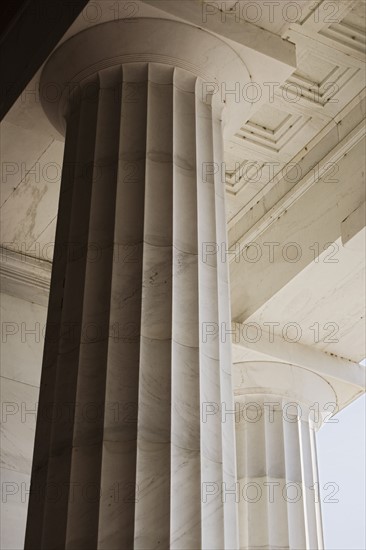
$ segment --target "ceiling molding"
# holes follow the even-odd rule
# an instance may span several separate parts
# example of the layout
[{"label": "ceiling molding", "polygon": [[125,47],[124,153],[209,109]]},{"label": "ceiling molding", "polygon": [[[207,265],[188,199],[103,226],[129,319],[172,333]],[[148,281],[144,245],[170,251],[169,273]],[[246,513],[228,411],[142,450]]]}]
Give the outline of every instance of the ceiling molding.
[{"label": "ceiling molding", "polygon": [[[306,156],[312,151],[319,147],[320,142],[323,142],[320,150],[324,151],[323,156],[329,154],[342,138],[341,129],[347,128],[349,132],[362,122],[364,115],[364,104],[366,93],[364,89],[345,106],[334,118],[329,120],[326,126],[320,127],[318,132],[314,131],[314,136],[292,155],[290,159],[279,156],[275,159],[260,154],[259,152],[252,156],[249,148],[243,151],[246,160],[242,163],[231,161],[230,167],[236,167],[226,174],[227,188],[230,196],[234,195],[236,200],[240,200],[241,194],[249,196],[246,202],[242,202],[242,208],[235,213],[228,222],[229,233],[234,235],[228,239],[231,245],[245,232],[239,226],[247,225],[242,221],[249,211],[253,211],[264,199],[267,194],[284,179],[284,173],[287,173],[287,167],[297,164],[301,167],[300,173],[304,173],[302,166],[306,160]],[[330,140],[327,136],[332,134],[338,126],[338,142],[334,144],[334,137]],[[232,158],[237,157],[236,144],[232,140],[231,144],[233,153]],[[309,131],[312,129],[316,130],[316,125],[313,119],[309,125]],[[267,162],[270,166],[274,161],[278,161],[271,168],[266,169]],[[322,157],[317,154],[317,162],[321,161]],[[290,145],[294,148],[294,142]],[[249,170],[250,166],[254,167]]]},{"label": "ceiling molding", "polygon": [[230,255],[230,263],[237,261],[246,245],[251,242],[255,242],[258,237],[296,202],[305,193],[318,181],[326,175],[331,170],[333,165],[338,162],[354,147],[366,136],[366,128],[363,122],[362,122],[351,132],[329,153],[318,163],[316,170],[312,169],[296,184],[271,208],[264,214],[265,215],[235,242],[240,245],[235,247],[235,253]]},{"label": "ceiling molding", "polygon": [[25,254],[1,247],[0,248],[0,272],[1,292],[44,306],[48,305],[48,299],[50,287],[52,263],[32,257]]}]

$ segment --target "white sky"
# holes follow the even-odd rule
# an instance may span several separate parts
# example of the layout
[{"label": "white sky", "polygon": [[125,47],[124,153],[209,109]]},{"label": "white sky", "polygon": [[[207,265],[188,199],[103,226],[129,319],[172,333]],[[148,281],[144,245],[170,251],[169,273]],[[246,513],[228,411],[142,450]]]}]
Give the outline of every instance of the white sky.
[{"label": "white sky", "polygon": [[[366,427],[365,423],[366,399],[364,395],[348,406],[333,418],[338,419],[338,423],[327,423],[320,430],[317,435],[318,458],[324,535],[325,550],[366,550],[365,522],[366,512],[365,503],[366,499],[365,488],[365,468],[366,462],[365,449],[366,445],[365,438]],[[333,499],[339,499],[338,503],[323,502],[334,492],[335,483],[339,486],[339,492],[333,495]],[[324,489],[326,483],[333,484]]]}]

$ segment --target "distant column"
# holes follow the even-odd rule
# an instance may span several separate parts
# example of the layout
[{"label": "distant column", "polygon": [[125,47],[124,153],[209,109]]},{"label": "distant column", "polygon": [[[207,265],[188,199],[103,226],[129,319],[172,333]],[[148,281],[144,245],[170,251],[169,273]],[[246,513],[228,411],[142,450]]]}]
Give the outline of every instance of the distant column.
[{"label": "distant column", "polygon": [[323,550],[323,541],[318,478],[315,432],[321,425],[326,414],[326,404],[334,404],[336,400],[334,392],[330,385],[318,375],[307,370],[284,363],[250,362],[239,364],[235,389],[235,398],[237,415],[236,436],[238,471],[238,485],[240,550],[251,550],[269,548],[296,550]]}]

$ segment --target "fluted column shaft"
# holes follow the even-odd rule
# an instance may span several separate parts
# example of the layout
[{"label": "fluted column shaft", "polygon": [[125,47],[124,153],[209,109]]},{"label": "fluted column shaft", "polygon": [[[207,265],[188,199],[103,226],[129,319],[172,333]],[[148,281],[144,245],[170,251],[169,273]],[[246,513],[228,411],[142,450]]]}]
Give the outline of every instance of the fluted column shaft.
[{"label": "fluted column shaft", "polygon": [[156,549],[238,549],[236,499],[224,503],[220,492],[202,500],[202,487],[209,484],[219,487],[235,485],[235,455],[234,422],[221,423],[219,415],[202,420],[200,404],[207,402],[224,403],[229,410],[232,406],[230,343],[216,338],[201,340],[202,323],[230,324],[230,313],[227,265],[216,262],[215,255],[208,263],[201,253],[205,242],[226,243],[224,187],[220,174],[203,172],[204,165],[223,162],[222,124],[210,94],[203,94],[203,81],[200,76],[175,64],[131,59],[90,71],[60,108],[66,127],[65,151],[36,436],[26,540],[26,549]]},{"label": "fluted column shaft", "polygon": [[237,380],[243,380],[235,389],[236,413],[236,441],[237,449],[240,550],[266,549],[291,550],[322,550],[323,541],[318,479],[315,432],[322,425],[322,414],[325,404],[334,402],[334,393],[329,385],[320,377],[304,369],[282,363],[253,363],[241,363],[238,368]]}]

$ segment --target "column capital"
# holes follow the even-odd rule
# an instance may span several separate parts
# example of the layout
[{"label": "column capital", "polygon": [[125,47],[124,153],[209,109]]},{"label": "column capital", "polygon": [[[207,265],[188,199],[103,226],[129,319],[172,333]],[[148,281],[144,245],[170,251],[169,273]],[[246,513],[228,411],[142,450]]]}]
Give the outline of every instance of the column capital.
[{"label": "column capital", "polygon": [[[249,397],[254,401],[258,398],[263,404],[266,399],[268,403],[278,403],[278,408],[289,407],[290,403],[299,405],[299,416],[301,420],[310,421],[313,427],[318,430],[324,421],[337,409],[337,396],[335,391],[328,381],[318,374],[306,369],[289,363],[258,361],[250,361],[237,364],[233,376],[233,383],[235,398],[237,402],[243,401],[247,402]],[[289,415],[296,413],[296,409],[287,411]]]},{"label": "column capital", "polygon": [[132,63],[146,64],[151,63],[167,65],[182,69],[195,76],[200,82],[202,98],[207,101],[211,100],[215,115],[223,120],[225,135],[232,135],[249,114],[251,105],[240,91],[242,87],[251,82],[251,77],[243,59],[232,47],[220,38],[200,28],[184,23],[166,19],[148,18],[137,18],[127,21],[112,21],[94,26],[75,35],[61,45],[52,55],[46,64],[41,77],[40,88],[42,105],[51,122],[61,133],[65,133],[65,109],[72,92],[100,72],[111,67],[125,66]]}]

